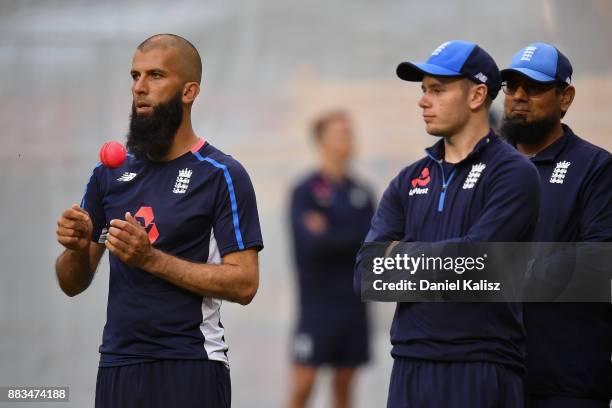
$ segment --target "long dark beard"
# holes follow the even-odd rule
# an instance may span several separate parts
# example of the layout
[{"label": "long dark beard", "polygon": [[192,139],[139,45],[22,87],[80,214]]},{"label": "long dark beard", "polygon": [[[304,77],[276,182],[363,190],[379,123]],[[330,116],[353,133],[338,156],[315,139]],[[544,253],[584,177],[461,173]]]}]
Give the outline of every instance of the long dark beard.
[{"label": "long dark beard", "polygon": [[159,161],[166,156],[170,149],[174,140],[176,133],[181,124],[183,113],[182,94],[180,90],[168,101],[157,105],[149,115],[138,115],[133,102],[130,120],[129,132],[127,136],[127,149],[139,159],[145,159],[153,161]]},{"label": "long dark beard", "polygon": [[518,115],[514,118],[504,117],[500,131],[503,137],[510,143],[514,145],[520,144],[527,145],[536,145],[543,141],[560,120],[560,116],[556,113],[540,120],[531,122],[527,122],[524,116]]}]

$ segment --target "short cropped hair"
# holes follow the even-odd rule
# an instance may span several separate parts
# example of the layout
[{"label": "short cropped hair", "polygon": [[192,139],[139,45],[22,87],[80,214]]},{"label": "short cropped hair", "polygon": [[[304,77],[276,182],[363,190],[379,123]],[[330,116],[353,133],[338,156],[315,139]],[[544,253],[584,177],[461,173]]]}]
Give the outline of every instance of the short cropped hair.
[{"label": "short cropped hair", "polygon": [[348,120],[349,118],[348,113],[342,110],[335,110],[324,114],[320,116],[313,121],[312,128],[312,136],[318,144],[322,140],[322,136],[326,129],[329,124],[337,120]]},{"label": "short cropped hair", "polygon": [[142,52],[147,52],[148,50],[160,47],[163,48],[176,48],[179,52],[181,56],[182,70],[186,81],[201,83],[202,75],[202,61],[199,53],[193,44],[184,38],[174,34],[165,33],[153,35],[145,40],[136,48]]}]

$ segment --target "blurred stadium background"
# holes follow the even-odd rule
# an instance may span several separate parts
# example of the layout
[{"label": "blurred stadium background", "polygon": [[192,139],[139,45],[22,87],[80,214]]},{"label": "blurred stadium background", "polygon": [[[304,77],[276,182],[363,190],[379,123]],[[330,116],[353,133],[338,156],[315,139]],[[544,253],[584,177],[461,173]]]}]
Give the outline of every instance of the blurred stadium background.
[{"label": "blurred stadium background", "polygon": [[[134,49],[146,36],[167,31],[186,37],[196,45],[204,60],[204,88],[194,108],[194,127],[200,135],[241,161],[249,171],[256,189],[266,248],[261,255],[261,287],[253,303],[246,307],[225,303],[222,312],[230,349],[234,407],[279,407],[287,397],[289,365],[289,338],[293,320],[295,293],[286,214],[288,188],[316,162],[308,131],[313,116],[332,108],[348,109],[357,126],[360,149],[354,172],[374,185],[379,195],[398,170],[420,156],[432,139],[424,132],[417,105],[420,87],[396,79],[395,65],[403,59],[425,59],[436,46],[449,38],[477,41],[504,67],[515,51],[533,41],[546,41],[555,44],[572,60],[577,97],[565,121],[581,136],[610,150],[612,146],[612,120],[610,97],[612,93],[612,3],[608,1],[523,0],[511,2],[464,0],[325,1],[249,0],[221,1],[5,1],[0,2],[0,135],[0,220],[0,385],[70,385],[70,407],[93,406],[96,372],[108,290],[108,261],[103,262],[90,289],[72,300],[60,293],[52,267],[60,248],[55,239],[55,223],[62,210],[79,200],[102,143],[109,139],[124,140],[131,100],[129,70]],[[364,369],[357,384],[356,407],[379,407],[385,404],[391,363],[388,333],[394,305],[377,304],[372,307],[372,363]],[[320,377],[311,406],[328,406],[329,384]],[[20,402],[19,407],[42,406]],[[500,110],[502,96],[494,104]]]}]

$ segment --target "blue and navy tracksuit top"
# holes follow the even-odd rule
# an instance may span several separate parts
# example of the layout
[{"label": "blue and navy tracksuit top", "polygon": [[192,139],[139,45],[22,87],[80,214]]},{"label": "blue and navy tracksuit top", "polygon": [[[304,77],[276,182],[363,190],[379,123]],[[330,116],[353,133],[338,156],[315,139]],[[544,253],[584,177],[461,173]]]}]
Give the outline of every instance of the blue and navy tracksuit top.
[{"label": "blue and navy tracksuit top", "polygon": [[[145,228],[154,247],[174,256],[193,262],[218,264],[226,254],[251,248],[261,250],[263,246],[254,190],[247,172],[239,162],[202,140],[190,151],[168,162],[153,162],[137,159],[130,154],[122,166],[112,169],[99,165],[95,168],[86,188],[82,204],[91,217],[93,225],[92,240],[101,244],[105,242],[111,219],[124,219],[125,212],[130,211]],[[127,365],[166,359],[205,359],[228,362],[224,330],[220,317],[220,299],[195,294],[141,269],[126,264],[109,252],[110,272],[107,317],[100,348],[100,367]]]},{"label": "blue and navy tracksuit top", "polygon": [[[612,304],[605,303],[526,303],[524,309],[524,316],[527,333],[527,389],[529,393],[609,400],[612,396]],[[612,242],[612,155],[605,150],[589,143],[576,136],[569,127],[563,125],[564,135],[531,159],[539,171],[542,195],[541,209],[533,240],[544,242]]]},{"label": "blue and navy tracksuit top", "polygon": [[[507,242],[530,241],[537,218],[540,198],[538,173],[533,164],[491,131],[477,143],[472,152],[462,161],[453,165],[444,162],[444,139],[425,151],[427,156],[402,170],[385,191],[371,225],[366,242],[410,241],[415,242]],[[515,303],[398,303],[391,329],[392,356],[437,361],[484,361],[503,364],[518,371],[524,371],[524,356],[525,336],[522,318],[522,305]],[[357,273],[355,283],[358,287],[360,278]]]}]

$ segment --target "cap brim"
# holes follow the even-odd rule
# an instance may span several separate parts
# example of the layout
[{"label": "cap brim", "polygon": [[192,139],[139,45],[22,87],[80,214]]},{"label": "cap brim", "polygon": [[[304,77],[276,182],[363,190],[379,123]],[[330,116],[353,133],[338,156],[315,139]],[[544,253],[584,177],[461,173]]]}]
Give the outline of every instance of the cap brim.
[{"label": "cap brim", "polygon": [[545,83],[556,82],[558,78],[555,78],[534,70],[526,68],[510,68],[501,70],[502,79],[505,80],[507,79],[507,75],[511,73],[517,73],[528,78],[537,82]]},{"label": "cap brim", "polygon": [[398,77],[406,81],[413,81],[418,82],[422,81],[424,75],[440,76],[445,77],[458,77],[463,75],[461,73],[450,70],[446,68],[431,64],[423,63],[401,62],[396,69],[396,73]]}]

